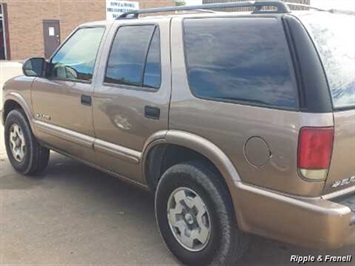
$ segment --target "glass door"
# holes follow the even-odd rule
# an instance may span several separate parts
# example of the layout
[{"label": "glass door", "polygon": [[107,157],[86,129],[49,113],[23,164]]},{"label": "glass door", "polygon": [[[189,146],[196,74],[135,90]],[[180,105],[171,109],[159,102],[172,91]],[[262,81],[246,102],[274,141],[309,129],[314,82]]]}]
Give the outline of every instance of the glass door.
[{"label": "glass door", "polygon": [[7,55],[6,38],[6,29],[5,25],[6,25],[4,20],[5,20],[3,13],[3,4],[0,4],[0,60],[5,60],[7,59]]}]

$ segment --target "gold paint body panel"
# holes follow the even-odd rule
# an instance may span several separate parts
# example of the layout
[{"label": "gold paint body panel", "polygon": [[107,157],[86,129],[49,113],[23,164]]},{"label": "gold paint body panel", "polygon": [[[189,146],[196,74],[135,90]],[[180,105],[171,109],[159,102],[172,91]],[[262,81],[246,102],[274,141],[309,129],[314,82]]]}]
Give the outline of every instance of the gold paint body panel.
[{"label": "gold paint body panel", "polygon": [[[56,150],[117,176],[127,178],[143,186],[147,185],[145,170],[146,156],[155,145],[166,144],[178,145],[194,150],[209,159],[217,168],[225,180],[232,198],[239,227],[244,231],[299,245],[306,246],[335,248],[347,243],[355,243],[355,225],[350,226],[351,218],[354,214],[348,206],[333,202],[336,197],[343,196],[350,197],[355,193],[354,184],[335,191],[330,188],[332,181],[354,175],[354,111],[318,114],[285,111],[198,99],[193,96],[188,86],[183,52],[181,17],[167,18],[117,21],[113,23],[103,22],[84,25],[88,26],[103,26],[107,28],[98,56],[93,80],[91,84],[51,80],[38,78],[18,77],[7,82],[4,87],[4,102],[11,101],[17,102],[25,112],[35,135],[40,142]],[[118,27],[122,24],[152,24],[159,25],[161,38],[162,86],[157,92],[144,92],[123,87],[119,88],[103,84],[103,77],[111,42]],[[305,126],[335,126],[335,143],[329,177],[326,182],[308,182],[299,177],[297,166],[297,152],[299,129]],[[245,143],[252,137],[260,137],[266,142],[270,153],[270,158],[258,168],[248,162],[244,150]],[[158,107],[161,115],[159,120],[149,120],[144,117],[144,108],[147,105]],[[92,106],[84,106],[79,103],[81,94],[92,96]],[[250,145],[248,152],[257,153],[257,146]],[[36,117],[37,113],[45,116]]]}]

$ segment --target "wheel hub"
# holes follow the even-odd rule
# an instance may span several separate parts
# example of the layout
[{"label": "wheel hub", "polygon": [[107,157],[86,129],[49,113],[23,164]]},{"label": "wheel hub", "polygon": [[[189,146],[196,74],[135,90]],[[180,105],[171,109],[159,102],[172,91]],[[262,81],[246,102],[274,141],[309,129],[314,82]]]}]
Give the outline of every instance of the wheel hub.
[{"label": "wheel hub", "polygon": [[190,224],[191,226],[194,222],[194,218],[190,213],[186,213],[184,218],[185,218],[186,223]]},{"label": "wheel hub", "polygon": [[25,156],[26,150],[26,144],[23,131],[21,127],[17,124],[13,124],[10,128],[9,139],[9,143],[10,149],[14,159],[19,162],[22,162]]},{"label": "wheel hub", "polygon": [[169,198],[167,208],[168,220],[170,228],[176,240],[187,250],[196,252],[205,248],[209,241],[211,233],[210,215],[209,214],[206,205],[198,194],[189,188],[179,188],[172,192]]}]

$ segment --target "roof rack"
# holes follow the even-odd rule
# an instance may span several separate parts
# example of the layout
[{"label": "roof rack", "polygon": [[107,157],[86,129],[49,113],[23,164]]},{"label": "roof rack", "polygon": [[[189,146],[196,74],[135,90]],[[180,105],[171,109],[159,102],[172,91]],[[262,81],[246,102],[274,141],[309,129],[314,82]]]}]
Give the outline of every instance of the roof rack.
[{"label": "roof rack", "polygon": [[328,12],[341,14],[350,15],[355,15],[355,11],[349,10],[332,9],[329,9]]},{"label": "roof rack", "polygon": [[[138,10],[134,10],[124,13],[117,18],[117,20],[122,19],[131,19],[129,18],[136,19],[141,14],[155,13],[166,12],[178,11],[197,10],[201,9],[208,10],[216,8],[226,8],[245,7],[249,7],[254,8],[253,13],[289,13],[291,12],[289,8],[286,3],[279,1],[246,1],[244,2],[238,2],[216,3],[199,5],[187,6],[175,6],[159,8],[144,9]],[[277,9],[275,10],[270,10],[262,11],[262,7],[272,7]]]},{"label": "roof rack", "polygon": [[283,2],[289,6],[305,7],[311,9],[313,9],[319,11],[330,11],[325,9],[324,9],[308,5],[304,4],[297,3],[287,2]]}]

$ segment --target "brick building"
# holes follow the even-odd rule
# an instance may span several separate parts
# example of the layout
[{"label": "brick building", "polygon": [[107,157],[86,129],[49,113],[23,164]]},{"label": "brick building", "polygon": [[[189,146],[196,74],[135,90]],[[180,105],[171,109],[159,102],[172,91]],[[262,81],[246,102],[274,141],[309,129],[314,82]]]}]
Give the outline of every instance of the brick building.
[{"label": "brick building", "polygon": [[[0,59],[15,60],[21,60],[29,57],[38,56],[42,57],[51,53],[52,49],[66,38],[75,27],[82,23],[90,21],[106,19],[106,6],[107,0],[0,0]],[[133,0],[139,3],[139,8],[144,8],[174,5],[173,0]]]}]

